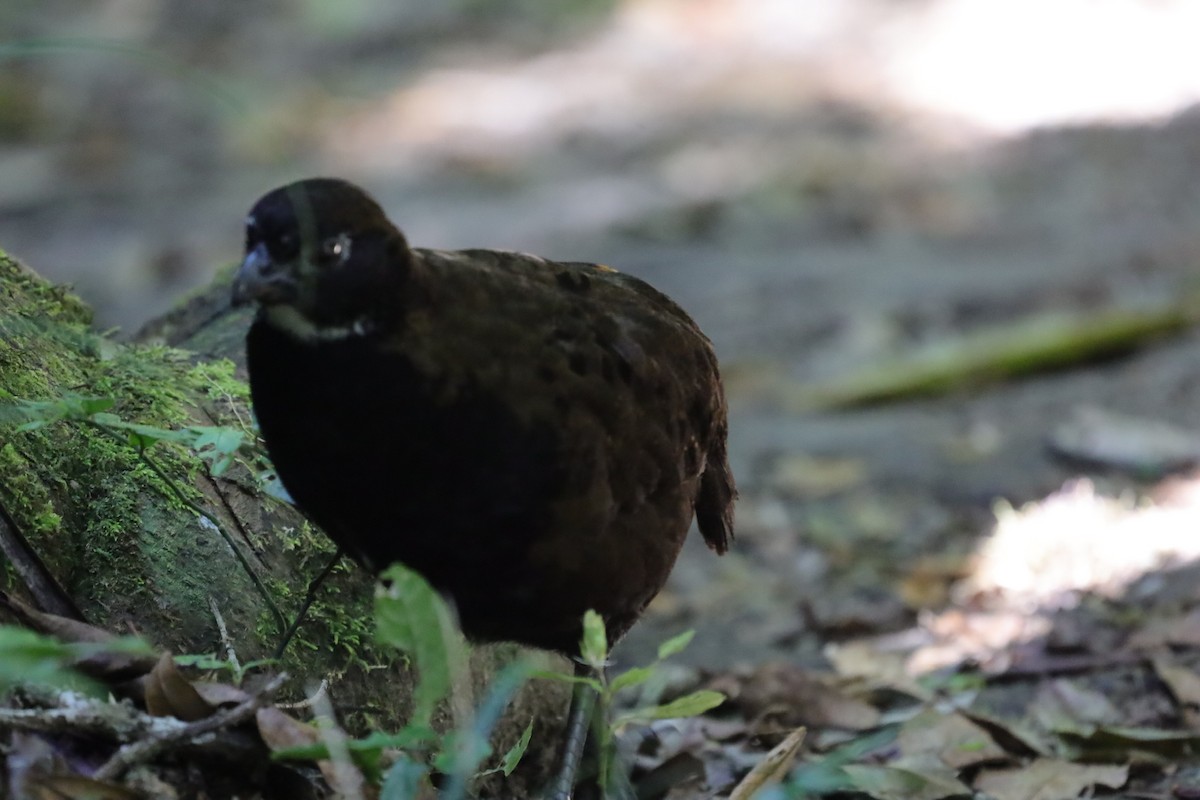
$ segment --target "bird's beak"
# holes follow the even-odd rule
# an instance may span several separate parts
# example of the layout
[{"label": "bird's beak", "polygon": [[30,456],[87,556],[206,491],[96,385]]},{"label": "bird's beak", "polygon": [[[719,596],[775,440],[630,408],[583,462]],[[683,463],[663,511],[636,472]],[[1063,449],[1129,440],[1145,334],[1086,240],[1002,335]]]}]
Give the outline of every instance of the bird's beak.
[{"label": "bird's beak", "polygon": [[238,271],[233,284],[232,303],[235,307],[257,302],[267,305],[283,302],[295,296],[296,283],[292,271],[275,263],[264,244],[260,243],[247,253]]}]

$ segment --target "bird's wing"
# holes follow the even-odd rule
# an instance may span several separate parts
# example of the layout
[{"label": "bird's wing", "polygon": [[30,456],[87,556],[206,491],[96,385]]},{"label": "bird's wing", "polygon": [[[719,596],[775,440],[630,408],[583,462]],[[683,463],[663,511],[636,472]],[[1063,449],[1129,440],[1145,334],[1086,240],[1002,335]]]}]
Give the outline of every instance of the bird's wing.
[{"label": "bird's wing", "polygon": [[[608,470],[610,498],[595,499],[620,504],[641,502],[654,487],[699,481],[694,500],[698,523],[709,546],[722,553],[729,543],[734,489],[725,454],[726,408],[713,347],[689,316],[668,297],[637,278],[595,264],[554,262],[524,254],[484,250],[444,251],[416,249],[414,276],[423,283],[425,301],[409,312],[400,347],[450,401],[458,392],[484,392],[499,399],[526,423],[549,424],[559,431],[581,487],[597,476],[581,474],[587,468]],[[623,461],[603,463],[609,454]]]}]

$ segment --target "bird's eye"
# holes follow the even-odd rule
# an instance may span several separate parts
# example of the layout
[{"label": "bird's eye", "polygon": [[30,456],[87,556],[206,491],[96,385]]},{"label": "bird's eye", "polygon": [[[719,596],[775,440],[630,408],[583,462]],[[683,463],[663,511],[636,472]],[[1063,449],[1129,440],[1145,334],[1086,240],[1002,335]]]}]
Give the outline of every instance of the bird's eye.
[{"label": "bird's eye", "polygon": [[325,259],[339,263],[344,263],[349,256],[350,246],[350,241],[348,237],[343,234],[325,240],[322,245],[322,253]]}]

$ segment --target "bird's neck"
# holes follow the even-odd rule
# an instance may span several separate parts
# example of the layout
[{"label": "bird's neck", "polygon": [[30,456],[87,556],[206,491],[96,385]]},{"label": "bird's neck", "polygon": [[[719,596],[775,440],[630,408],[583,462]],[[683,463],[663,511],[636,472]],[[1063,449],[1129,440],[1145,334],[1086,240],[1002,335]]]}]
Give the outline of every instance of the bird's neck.
[{"label": "bird's neck", "polygon": [[365,315],[343,324],[332,324],[320,325],[314,322],[291,306],[281,305],[263,308],[263,318],[269,325],[299,341],[307,343],[333,342],[360,339],[376,331],[380,327],[373,317]]}]

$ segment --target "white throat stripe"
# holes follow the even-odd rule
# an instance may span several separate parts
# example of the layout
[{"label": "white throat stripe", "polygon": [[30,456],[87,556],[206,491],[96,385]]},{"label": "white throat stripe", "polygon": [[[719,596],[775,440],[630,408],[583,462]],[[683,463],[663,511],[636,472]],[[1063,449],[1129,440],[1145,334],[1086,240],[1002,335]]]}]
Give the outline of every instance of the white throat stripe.
[{"label": "white throat stripe", "polygon": [[310,342],[337,341],[364,336],[372,330],[373,324],[365,317],[354,320],[351,324],[342,326],[317,326],[290,305],[278,305],[266,307],[266,319],[274,327],[302,341]]}]

